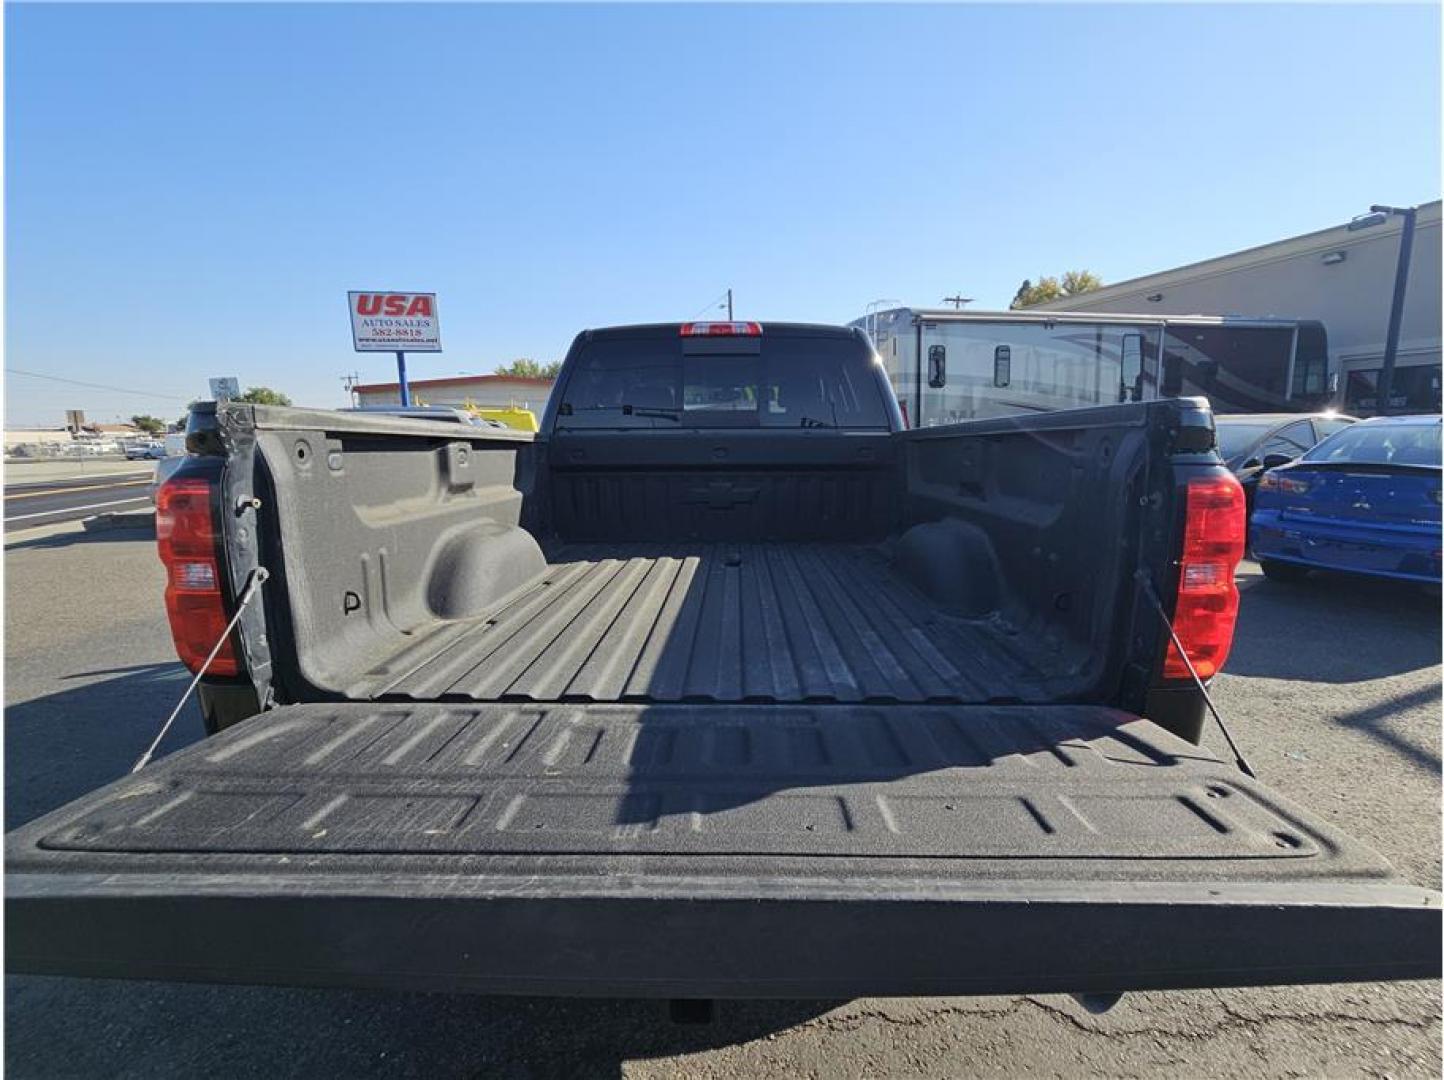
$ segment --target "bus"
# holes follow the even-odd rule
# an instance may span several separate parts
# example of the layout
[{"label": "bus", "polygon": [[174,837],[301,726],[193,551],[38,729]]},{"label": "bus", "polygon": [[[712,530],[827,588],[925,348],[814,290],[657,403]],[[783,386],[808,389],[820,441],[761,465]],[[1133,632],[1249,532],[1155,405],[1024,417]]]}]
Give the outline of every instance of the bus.
[{"label": "bus", "polygon": [[852,323],[869,334],[889,376],[911,427],[933,426],[977,418],[1178,396],[1206,396],[1218,413],[1309,412],[1327,408],[1338,389],[1330,376],[1326,332],[1320,321],[1212,316],[1169,316],[1007,311],[983,312],[898,308],[873,313]]}]

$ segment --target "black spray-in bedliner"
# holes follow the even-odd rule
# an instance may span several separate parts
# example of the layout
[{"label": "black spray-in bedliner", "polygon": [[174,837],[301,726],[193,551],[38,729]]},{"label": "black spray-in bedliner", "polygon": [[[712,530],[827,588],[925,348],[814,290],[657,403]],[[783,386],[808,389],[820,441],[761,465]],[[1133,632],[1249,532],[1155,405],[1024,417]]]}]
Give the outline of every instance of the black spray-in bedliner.
[{"label": "black spray-in bedliner", "polygon": [[999,618],[964,619],[937,607],[892,569],[883,550],[872,546],[770,543],[658,548],[639,545],[571,545],[552,554],[547,572],[482,617],[440,625],[347,686],[350,698],[517,700],[785,702],[971,702],[1047,700],[1043,671],[1062,681],[1075,673],[1049,640],[1016,632]]},{"label": "black spray-in bedliner", "polygon": [[363,857],[536,854],[856,858],[872,860],[990,860],[1041,867],[1050,859],[1091,860],[1161,879],[1209,877],[1208,862],[1246,860],[1230,877],[1308,877],[1341,870],[1391,876],[1377,857],[1361,860],[1243,776],[1208,754],[1124,713],[1088,707],[652,706],[292,706],[264,716],[116,785],[81,812],[31,828],[40,849],[96,852],[337,854]]},{"label": "black spray-in bedliner", "polygon": [[678,996],[799,996],[1086,991],[1437,976],[1439,896],[1400,881],[1378,856],[1205,753],[1127,714],[1087,707],[480,705],[294,705],[257,717],[32,823],[6,837],[7,966],[11,971],[263,983],[465,989],[487,992]]}]

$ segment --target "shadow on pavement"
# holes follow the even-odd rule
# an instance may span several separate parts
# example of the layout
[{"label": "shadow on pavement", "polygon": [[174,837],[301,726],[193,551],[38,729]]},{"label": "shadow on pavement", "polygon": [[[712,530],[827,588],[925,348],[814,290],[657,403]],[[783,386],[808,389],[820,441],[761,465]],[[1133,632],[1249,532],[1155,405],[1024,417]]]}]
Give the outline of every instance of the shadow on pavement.
[{"label": "shadow on pavement", "polygon": [[[580,1076],[618,1077],[626,1061],[690,1054],[759,1039],[809,1021],[842,1002],[722,1002],[715,1023],[679,1026],[669,1020],[665,1001],[508,998],[359,991],[330,991],[144,983],[125,984],[39,977],[13,977],[7,980],[6,1073],[18,1077],[52,1076],[61,1060],[67,1075],[144,1076],[218,1075],[228,1077],[339,1076],[535,1078]],[[80,1016],[94,1037],[83,1038],[76,1025]]]},{"label": "shadow on pavement", "polygon": [[[4,713],[6,828],[12,829],[125,774],[149,743],[182,694],[190,677],[178,661],[66,676],[73,680],[102,674],[115,676],[8,706]],[[169,753],[204,736],[199,711],[192,700],[172,728],[158,754]]]},{"label": "shadow on pavement", "polygon": [[42,536],[27,540],[18,540],[6,544],[6,550],[67,548],[81,544],[99,544],[121,541],[131,542],[156,540],[154,526],[137,526],[86,531],[78,527],[73,531]]},{"label": "shadow on pavement", "polygon": [[1432,705],[1433,711],[1437,716],[1440,691],[1438,685],[1430,685],[1389,699],[1367,708],[1337,717],[1335,722],[1343,727],[1360,731],[1381,742],[1405,758],[1435,773],[1440,770],[1441,762],[1438,754],[1427,748],[1418,745],[1384,726],[1384,722],[1406,710]]},{"label": "shadow on pavement", "polygon": [[1408,583],[1318,575],[1298,584],[1283,584],[1252,574],[1240,579],[1241,609],[1234,644],[1223,671],[1230,676],[1338,683],[1361,682],[1433,666],[1441,663],[1440,598]]}]

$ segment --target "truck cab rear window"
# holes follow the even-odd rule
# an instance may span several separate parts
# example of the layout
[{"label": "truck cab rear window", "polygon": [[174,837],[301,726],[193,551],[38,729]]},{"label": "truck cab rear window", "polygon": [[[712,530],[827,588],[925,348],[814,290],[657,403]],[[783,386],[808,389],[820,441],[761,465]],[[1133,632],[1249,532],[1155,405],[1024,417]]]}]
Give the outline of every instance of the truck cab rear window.
[{"label": "truck cab rear window", "polygon": [[684,354],[681,341],[651,338],[594,341],[577,357],[563,390],[557,421],[558,429],[717,427],[888,429],[882,383],[868,350],[851,340],[765,337],[760,351],[730,353],[719,349]]}]

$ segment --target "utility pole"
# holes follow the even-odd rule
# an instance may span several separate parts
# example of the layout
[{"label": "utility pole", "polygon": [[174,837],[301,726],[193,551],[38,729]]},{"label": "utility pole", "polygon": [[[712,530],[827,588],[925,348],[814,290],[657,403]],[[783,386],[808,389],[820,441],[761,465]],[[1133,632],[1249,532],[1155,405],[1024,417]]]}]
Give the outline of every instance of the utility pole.
[{"label": "utility pole", "polygon": [[353,406],[355,405],[355,388],[359,383],[359,373],[353,372],[342,377],[342,381],[348,397],[348,403]]},{"label": "utility pole", "polygon": [[1401,208],[1383,205],[1372,205],[1369,213],[1356,216],[1347,225],[1348,232],[1353,232],[1385,224],[1392,215],[1402,216],[1403,220],[1395,279],[1386,336],[1385,352],[1375,389],[1377,415],[1387,415],[1391,409],[1392,385],[1396,366],[1397,354],[1417,212],[1417,207]]},{"label": "utility pole", "polygon": [[956,310],[960,310],[963,305],[973,302],[971,298],[967,298],[963,297],[959,294],[952,296],[943,298],[943,302],[953,304]]},{"label": "utility pole", "polygon": [[728,321],[733,321],[733,293],[730,287],[727,290],[727,305]]},{"label": "utility pole", "polygon": [[1377,388],[1378,415],[1388,415],[1391,410],[1392,385],[1395,368],[1415,227],[1417,209],[1373,206],[1370,211],[1401,215],[1403,220],[1392,302],[1386,337],[1385,352]]}]

